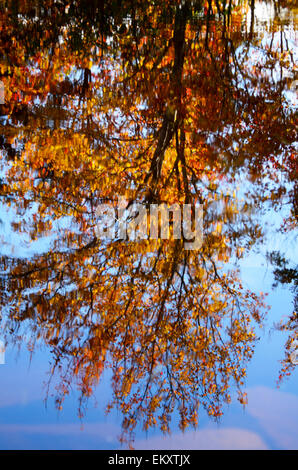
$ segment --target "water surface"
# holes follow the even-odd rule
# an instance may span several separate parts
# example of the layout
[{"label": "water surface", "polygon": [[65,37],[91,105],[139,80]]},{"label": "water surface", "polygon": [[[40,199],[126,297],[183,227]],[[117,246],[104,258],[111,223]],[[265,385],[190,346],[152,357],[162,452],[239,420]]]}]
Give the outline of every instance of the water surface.
[{"label": "water surface", "polygon": [[[56,2],[2,2],[0,72],[5,101],[0,106],[0,271],[1,339],[6,349],[0,369],[0,447],[4,449],[112,449],[121,447],[183,449],[222,448],[297,449],[298,396],[297,391],[297,270],[296,266],[297,180],[297,9],[294,2],[244,1],[185,1],[177,2]],[[148,209],[153,204],[202,206],[203,216],[203,242],[197,249],[186,249],[188,239],[174,237],[171,225],[168,237],[151,240],[149,228],[146,239],[98,237],[98,206],[108,204],[116,210],[119,197],[125,197],[130,208],[137,202]]]}]

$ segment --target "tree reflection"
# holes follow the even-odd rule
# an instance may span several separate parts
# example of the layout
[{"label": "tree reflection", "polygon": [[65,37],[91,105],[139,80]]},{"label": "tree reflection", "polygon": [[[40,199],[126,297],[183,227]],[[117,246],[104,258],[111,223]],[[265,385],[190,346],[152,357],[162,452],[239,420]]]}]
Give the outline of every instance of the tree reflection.
[{"label": "tree reflection", "polygon": [[[210,416],[220,417],[224,402],[230,402],[229,388],[233,384],[238,389],[240,402],[246,402],[241,387],[244,382],[246,362],[251,358],[256,340],[254,325],[261,323],[264,312],[263,298],[243,288],[237,272],[230,267],[233,261],[262,239],[262,229],[258,223],[258,213],[271,207],[278,208],[296,177],[294,112],[289,104],[288,95],[294,83],[293,55],[280,25],[282,46],[275,45],[273,24],[271,42],[263,43],[255,32],[254,19],[255,2],[251,2],[251,21],[247,31],[241,26],[245,4],[234,2],[206,2],[185,0],[181,2],[103,2],[36,2],[33,10],[24,2],[13,2],[2,9],[1,76],[6,88],[6,103],[2,108],[1,144],[3,176],[1,182],[2,204],[15,209],[21,217],[11,225],[16,232],[27,235],[33,241],[50,234],[54,239],[49,250],[25,260],[20,257],[1,256],[1,302],[8,340],[21,340],[25,329],[29,329],[31,349],[40,340],[52,349],[53,370],[61,376],[56,405],[60,407],[74,380],[81,389],[81,407],[91,394],[105,368],[111,368],[113,396],[109,407],[118,406],[123,412],[123,439],[132,439],[135,426],[142,420],[145,429],[157,425],[168,432],[172,413],[179,408],[181,428],[197,424],[199,407],[205,408]],[[183,240],[103,241],[97,239],[95,232],[97,205],[104,201],[114,203],[117,195],[126,195],[130,202],[180,204],[201,202],[204,210],[204,244],[199,251],[184,251]],[[289,192],[293,210],[285,222],[285,229],[295,226],[296,198]]]}]

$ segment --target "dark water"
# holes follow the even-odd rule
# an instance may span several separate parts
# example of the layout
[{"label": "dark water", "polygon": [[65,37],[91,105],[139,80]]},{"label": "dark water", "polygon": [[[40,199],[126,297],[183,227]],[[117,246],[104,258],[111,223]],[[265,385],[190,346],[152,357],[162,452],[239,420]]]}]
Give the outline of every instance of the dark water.
[{"label": "dark water", "polygon": [[[118,448],[121,444],[138,448],[224,448],[298,448],[297,345],[297,124],[297,26],[295,2],[220,1],[140,2],[118,2],[6,2],[1,3],[1,44],[0,67],[2,98],[0,122],[0,288],[2,352],[0,402],[0,447],[4,449]],[[169,235],[154,240],[148,226],[142,239],[120,236],[118,220],[109,236],[101,236],[99,210],[104,203],[118,218],[120,197],[125,198],[127,211],[137,203],[144,209],[159,205],[193,208],[200,207],[203,215],[201,238],[192,226],[193,239],[185,233],[185,217],[175,237],[175,217],[169,218]]]}]

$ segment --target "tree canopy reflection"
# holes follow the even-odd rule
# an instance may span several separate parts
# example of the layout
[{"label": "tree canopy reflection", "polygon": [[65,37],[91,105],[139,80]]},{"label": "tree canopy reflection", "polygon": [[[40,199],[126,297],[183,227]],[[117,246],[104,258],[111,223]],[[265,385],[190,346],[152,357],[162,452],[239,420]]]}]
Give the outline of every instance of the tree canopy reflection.
[{"label": "tree canopy reflection", "polygon": [[[136,424],[141,421],[146,429],[158,425],[164,432],[169,431],[172,412],[179,409],[181,429],[198,422],[198,411],[204,407],[210,416],[220,417],[224,403],[230,401],[230,386],[236,386],[242,404],[246,399],[242,391],[248,361],[252,356],[256,340],[255,325],[261,324],[265,309],[263,297],[245,289],[232,263],[263,238],[263,230],[257,218],[260,213],[287,203],[291,208],[282,226],[283,231],[295,228],[297,213],[297,175],[295,155],[295,114],[289,98],[295,86],[294,56],[286,32],[288,17],[281,1],[265,38],[260,37],[255,24],[255,2],[216,1],[140,2],[131,0],[120,2],[36,2],[32,8],[25,2],[8,2],[1,6],[1,77],[5,85],[6,101],[1,107],[1,202],[19,215],[11,225],[21,238],[25,234],[32,241],[51,236],[51,247],[40,254],[34,253],[27,259],[10,255],[1,257],[1,304],[8,340],[19,342],[27,331],[31,350],[41,341],[51,348],[54,372],[60,377],[56,400],[59,408],[75,381],[81,390],[81,408],[96,386],[105,368],[111,368],[113,396],[108,407],[118,406],[123,412],[123,438],[131,441]],[[202,203],[204,211],[204,242],[200,251],[185,251],[182,240],[102,241],[95,238],[96,208],[103,201],[115,202],[117,195],[145,203]]]}]

